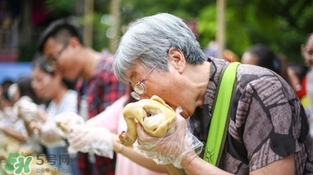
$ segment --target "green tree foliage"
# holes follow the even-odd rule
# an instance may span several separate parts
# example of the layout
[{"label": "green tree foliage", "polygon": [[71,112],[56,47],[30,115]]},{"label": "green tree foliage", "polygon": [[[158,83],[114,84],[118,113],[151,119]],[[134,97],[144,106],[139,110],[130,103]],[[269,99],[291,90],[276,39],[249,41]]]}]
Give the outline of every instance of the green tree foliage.
[{"label": "green tree foliage", "polygon": [[[232,50],[240,57],[245,50],[251,45],[257,43],[263,43],[269,45],[275,52],[284,54],[292,61],[301,61],[300,46],[305,40],[308,33],[313,32],[313,28],[312,24],[313,18],[313,4],[311,0],[279,0],[275,1],[265,0],[226,0],[226,12],[225,16],[226,26],[226,48]],[[167,12],[176,15],[185,19],[196,19],[200,45],[204,48],[208,42],[215,39],[216,30],[216,1],[210,0],[182,0],[178,1],[168,0],[145,0],[141,1],[135,0],[121,0],[121,11],[120,22],[121,26],[125,26],[136,19],[141,17],[155,14],[161,12]],[[104,47],[108,47],[108,42],[107,31],[110,25],[102,21],[106,16],[110,14],[110,0],[94,0],[95,7],[93,47],[99,50]],[[53,12],[62,11],[72,13],[75,5],[79,2],[81,6],[84,1],[80,0],[46,0],[47,7]],[[81,16],[80,20],[86,19]]]},{"label": "green tree foliage", "polygon": [[74,0],[45,0],[46,9],[50,11],[53,16],[57,16],[66,14],[68,15],[73,12],[73,9],[76,1]]},{"label": "green tree foliage", "polygon": [[[313,5],[311,0],[294,0],[290,1],[286,0],[274,1],[250,0],[234,0],[232,1],[227,1],[226,14],[225,13],[226,27],[226,47],[241,56],[244,51],[251,45],[257,43],[263,43],[269,45],[272,49],[278,53],[283,53],[288,57],[290,61],[301,61],[300,46],[305,40],[307,34],[313,31],[312,21],[313,15]],[[215,38],[216,28],[216,4],[212,3],[203,8],[198,18],[199,21],[198,28],[201,38],[200,42],[203,46],[211,40]]]}]

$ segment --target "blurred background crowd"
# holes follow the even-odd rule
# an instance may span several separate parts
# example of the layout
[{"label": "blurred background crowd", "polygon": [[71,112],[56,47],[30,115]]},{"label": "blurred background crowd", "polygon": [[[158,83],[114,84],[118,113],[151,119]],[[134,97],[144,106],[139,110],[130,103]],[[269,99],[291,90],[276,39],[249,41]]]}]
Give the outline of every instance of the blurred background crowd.
[{"label": "blurred background crowd", "polygon": [[[245,64],[255,64],[272,70],[284,78],[294,89],[310,117],[313,112],[306,92],[308,83],[307,75],[313,65],[313,2],[309,0],[289,1],[264,1],[252,0],[248,1],[238,0],[233,1],[221,0],[224,4],[222,12],[218,7],[219,1],[207,0],[187,0],[178,2],[170,0],[147,1],[125,0],[68,0],[64,1],[54,0],[0,0],[0,139],[0,159],[1,163],[0,174],[8,173],[3,170],[10,153],[22,152],[26,155],[43,155],[45,167],[55,167],[70,170],[62,173],[50,171],[42,174],[78,174],[77,157],[66,152],[66,142],[60,143],[56,146],[44,139],[52,136],[48,134],[54,126],[53,117],[62,111],[67,111],[81,114],[87,111],[80,111],[77,105],[79,93],[75,88],[76,81],[68,81],[59,73],[49,69],[49,65],[43,56],[37,53],[37,44],[40,36],[52,21],[62,18],[75,26],[82,34],[82,41],[85,46],[107,55],[114,54],[117,46],[118,40],[131,22],[138,18],[154,14],[158,12],[169,12],[184,19],[196,36],[204,52],[208,56],[218,57],[230,61],[238,61]],[[50,160],[59,161],[62,155],[68,155],[68,163],[58,163],[52,164]],[[223,31],[224,40],[221,46],[216,36],[219,31]],[[221,13],[223,17],[224,30],[219,30],[218,25]],[[31,125],[34,118],[39,122]],[[45,129],[50,131],[45,133]]]}]

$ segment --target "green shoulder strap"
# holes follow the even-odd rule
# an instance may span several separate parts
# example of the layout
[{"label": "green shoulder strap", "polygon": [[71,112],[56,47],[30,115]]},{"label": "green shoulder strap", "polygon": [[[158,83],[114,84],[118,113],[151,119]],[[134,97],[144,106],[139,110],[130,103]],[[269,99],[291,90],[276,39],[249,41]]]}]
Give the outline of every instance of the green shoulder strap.
[{"label": "green shoulder strap", "polygon": [[204,160],[216,166],[218,166],[221,154],[223,150],[226,133],[229,120],[228,119],[229,106],[231,101],[232,97],[233,88],[236,77],[237,66],[238,67],[240,63],[238,62],[231,62],[226,68],[222,76],[217,93],[217,97],[216,98],[209,130],[204,154]]}]

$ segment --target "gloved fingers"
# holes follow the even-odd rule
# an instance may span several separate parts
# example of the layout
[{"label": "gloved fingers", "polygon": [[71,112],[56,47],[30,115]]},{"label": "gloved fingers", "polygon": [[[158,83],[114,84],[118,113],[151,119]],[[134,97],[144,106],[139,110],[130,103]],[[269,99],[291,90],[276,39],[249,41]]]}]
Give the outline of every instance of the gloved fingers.
[{"label": "gloved fingers", "polygon": [[73,148],[77,148],[81,147],[85,144],[87,144],[84,142],[88,142],[84,140],[89,139],[87,135],[90,131],[86,130],[85,125],[81,125],[83,126],[72,126],[70,129],[70,131],[68,135],[68,139],[70,143],[73,147]]},{"label": "gloved fingers", "polygon": [[65,145],[65,143],[63,139],[59,134],[58,129],[55,124],[54,121],[48,120],[48,121],[44,123],[40,129],[38,130],[39,134],[39,139],[42,144],[49,147],[50,146],[58,146]]},{"label": "gloved fingers", "polygon": [[139,123],[136,124],[137,134],[137,140],[138,144],[156,144],[162,141],[171,140],[171,139],[176,137],[180,137],[184,138],[184,137],[186,133],[186,120],[182,117],[180,115],[176,117],[174,126],[168,132],[164,137],[156,137],[149,135]]},{"label": "gloved fingers", "polygon": [[37,129],[38,131],[41,130],[42,126],[42,124],[41,123],[36,121],[32,121],[31,123],[30,121],[29,127],[33,130]]},{"label": "gloved fingers", "polygon": [[81,125],[84,124],[84,121],[82,117],[73,112],[65,112],[61,113],[56,116],[55,117],[55,122],[57,126],[59,129],[60,134],[62,137],[66,137],[71,133],[73,132],[71,128],[72,128],[77,125]]},{"label": "gloved fingers", "polygon": [[80,116],[74,112],[72,112],[66,111],[68,112],[63,112],[55,116],[55,119],[56,123],[61,123],[65,126],[67,125],[82,124],[84,123],[84,119]]},{"label": "gloved fingers", "polygon": [[70,133],[68,134],[69,150],[73,152],[74,151],[79,152],[77,151],[84,152],[92,152],[100,156],[102,156],[112,158],[113,156],[113,142],[112,144],[113,139],[111,133],[105,128],[91,126],[85,125],[75,125],[70,128]]},{"label": "gloved fingers", "polygon": [[187,126],[187,120],[182,117],[179,112],[176,111],[175,123],[172,129],[170,129],[166,135],[162,137],[153,137],[146,133],[141,125],[137,124],[136,129],[137,127],[137,141],[134,145],[135,149],[136,150],[142,153],[146,156],[154,160],[160,164],[165,164],[172,163],[176,167],[181,168],[180,164],[183,157],[187,154],[193,154],[197,153],[198,154],[201,152],[203,144],[190,132]]},{"label": "gloved fingers", "polygon": [[26,113],[36,113],[37,109],[37,105],[35,103],[26,101],[21,101],[23,102],[18,103],[17,108],[18,106],[19,111],[21,114]]},{"label": "gloved fingers", "polygon": [[144,129],[142,125],[138,122],[136,123],[137,135],[137,142],[140,144],[152,143],[151,144],[159,141],[160,139],[161,138],[154,137],[148,134]]},{"label": "gloved fingers", "polygon": [[76,137],[78,138],[74,138],[73,140],[70,140],[70,142],[74,149],[75,147],[76,149],[81,147],[85,147],[83,146],[89,143],[84,140],[85,139],[80,138]]}]

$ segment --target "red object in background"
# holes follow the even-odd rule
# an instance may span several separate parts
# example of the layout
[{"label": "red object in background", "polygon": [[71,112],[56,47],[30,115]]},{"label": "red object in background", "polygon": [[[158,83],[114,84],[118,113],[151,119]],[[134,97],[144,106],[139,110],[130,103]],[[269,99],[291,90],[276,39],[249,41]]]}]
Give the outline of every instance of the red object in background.
[{"label": "red object in background", "polygon": [[33,0],[32,13],[32,17],[31,19],[32,25],[39,25],[44,23],[49,20],[50,16],[50,11],[49,13],[47,9],[45,9],[45,4],[44,6],[45,1],[41,0]]},{"label": "red object in background", "polygon": [[301,100],[302,97],[306,95],[306,89],[307,75],[303,78],[303,79],[301,83],[301,89],[298,91],[296,93],[299,99]]},{"label": "red object in background", "polygon": [[16,62],[18,57],[18,51],[16,50],[0,50],[0,62]]}]

